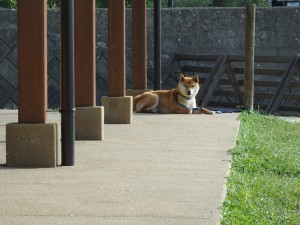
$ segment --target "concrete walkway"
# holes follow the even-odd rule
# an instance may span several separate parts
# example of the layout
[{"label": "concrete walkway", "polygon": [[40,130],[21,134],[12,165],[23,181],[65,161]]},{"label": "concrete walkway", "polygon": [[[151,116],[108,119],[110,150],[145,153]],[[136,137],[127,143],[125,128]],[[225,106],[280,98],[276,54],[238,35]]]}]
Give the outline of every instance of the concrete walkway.
[{"label": "concrete walkway", "polygon": [[[153,225],[209,225],[220,224],[219,218],[220,214],[219,209],[225,197],[225,178],[228,174],[230,163],[230,156],[227,152],[234,147],[239,125],[238,114],[200,115],[170,115],[148,114],[134,114],[133,123],[129,125],[105,125],[105,141],[82,141],[76,142],[76,166],[45,169],[13,169],[0,166],[0,225],[7,225],[51,225],[55,224],[70,225]],[[5,164],[5,124],[12,122],[17,122],[17,111],[5,110],[0,110],[0,164]],[[49,113],[49,122],[59,122],[61,116],[57,113]]]}]

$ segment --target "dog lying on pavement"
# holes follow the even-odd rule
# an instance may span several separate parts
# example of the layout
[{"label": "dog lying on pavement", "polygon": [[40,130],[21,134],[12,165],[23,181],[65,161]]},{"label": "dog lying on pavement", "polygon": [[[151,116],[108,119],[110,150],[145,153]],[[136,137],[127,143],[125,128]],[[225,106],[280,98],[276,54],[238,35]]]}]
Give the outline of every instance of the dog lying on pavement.
[{"label": "dog lying on pavement", "polygon": [[153,112],[169,114],[207,114],[212,115],[213,113],[212,111],[202,108],[198,108],[196,102],[196,96],[200,88],[199,80],[199,76],[186,77],[181,73],[179,82],[178,87],[170,90],[161,90],[146,92],[133,98],[133,102],[135,106],[137,113],[149,113]]}]

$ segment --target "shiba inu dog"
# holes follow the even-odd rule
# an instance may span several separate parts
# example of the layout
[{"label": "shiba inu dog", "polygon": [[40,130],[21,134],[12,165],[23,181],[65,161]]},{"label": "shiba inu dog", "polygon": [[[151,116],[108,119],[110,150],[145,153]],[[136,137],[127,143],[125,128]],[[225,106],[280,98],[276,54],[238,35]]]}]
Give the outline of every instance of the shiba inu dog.
[{"label": "shiba inu dog", "polygon": [[181,73],[178,87],[170,90],[161,90],[146,92],[133,98],[133,102],[135,106],[137,113],[146,113],[153,112],[169,114],[202,114],[200,113],[209,114],[213,114],[213,112],[209,110],[202,108],[198,108],[196,102],[196,96],[200,88],[199,80],[199,76],[186,77]]}]

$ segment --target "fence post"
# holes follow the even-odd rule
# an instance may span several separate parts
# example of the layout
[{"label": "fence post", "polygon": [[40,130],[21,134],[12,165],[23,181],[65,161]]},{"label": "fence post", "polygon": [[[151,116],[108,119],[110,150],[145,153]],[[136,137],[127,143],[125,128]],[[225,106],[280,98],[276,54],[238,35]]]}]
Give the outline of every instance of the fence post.
[{"label": "fence post", "polygon": [[245,10],[246,14],[245,19],[245,48],[244,52],[245,58],[245,66],[244,97],[244,107],[249,110],[253,110],[254,98],[254,59],[255,37],[255,18],[256,6],[257,5],[253,4],[251,5],[247,5]]}]

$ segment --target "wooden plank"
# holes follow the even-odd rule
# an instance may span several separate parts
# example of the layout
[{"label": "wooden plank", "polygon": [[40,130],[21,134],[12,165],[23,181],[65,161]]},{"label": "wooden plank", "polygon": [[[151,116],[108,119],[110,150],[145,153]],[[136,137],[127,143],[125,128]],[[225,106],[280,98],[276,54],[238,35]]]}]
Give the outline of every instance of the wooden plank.
[{"label": "wooden plank", "polygon": [[[280,85],[281,81],[269,81],[255,80],[255,87],[264,87],[268,88],[269,87],[278,87]],[[290,82],[288,87],[291,88],[300,88],[300,82],[296,82],[296,81],[294,82]],[[230,80],[226,79],[220,79],[219,85],[232,85]],[[243,86],[244,80],[237,80],[239,86]]]},{"label": "wooden plank", "polygon": [[109,60],[108,65],[108,97],[121,97],[125,96],[125,86],[126,70],[125,66],[126,66],[125,62],[126,58],[125,49],[126,45],[125,44],[125,0],[109,0],[108,3],[108,56]]},{"label": "wooden plank", "polygon": [[45,123],[47,119],[47,112],[46,114],[47,106],[47,0],[18,0],[18,80],[18,119],[19,123]]},{"label": "wooden plank", "polygon": [[75,24],[74,29],[74,43],[75,77],[75,103],[76,107],[95,106],[96,102],[96,50],[95,13],[96,12],[94,0],[75,0],[74,3],[74,14],[75,12],[74,21]]},{"label": "wooden plank", "polygon": [[283,99],[288,100],[295,100],[300,101],[300,95],[298,94],[293,94],[289,93],[291,94],[285,94],[283,95]]},{"label": "wooden plank", "polygon": [[238,108],[236,107],[241,105],[240,104],[229,102],[224,102],[214,101],[210,101],[208,105],[209,106],[223,107],[234,108]]},{"label": "wooden plank", "polygon": [[200,66],[183,66],[182,70],[185,72],[191,72],[206,73],[210,73],[213,68],[214,67]]},{"label": "wooden plank", "polygon": [[214,92],[214,96],[220,96],[231,97],[235,97],[235,98],[237,97],[235,92],[233,90],[231,91],[215,90]]},{"label": "wooden plank", "polygon": [[[283,75],[285,71],[286,70],[274,69],[261,69],[255,68],[254,70],[254,74],[257,75],[262,75],[279,76],[283,76]],[[234,70],[236,74],[244,74],[244,68],[238,67],[234,67],[233,70]]]},{"label": "wooden plank", "polygon": [[[273,63],[289,63],[293,57],[285,56],[254,56],[254,60],[256,64],[258,62]],[[245,61],[244,56],[240,55],[229,55],[229,61],[232,62],[243,62]]]},{"label": "wooden plank", "polygon": [[146,22],[147,24],[146,17],[146,0],[133,0],[132,3],[132,88],[135,89],[143,89],[143,90],[147,89],[147,39]]},{"label": "wooden plank", "polygon": [[291,61],[293,57],[287,56],[255,56],[254,60],[257,64],[257,62],[276,63],[290,63],[290,61]]},{"label": "wooden plank", "polygon": [[295,115],[296,114],[300,114],[300,106],[279,106],[278,109],[279,113],[281,111],[291,111],[289,112]]},{"label": "wooden plank", "polygon": [[[236,97],[236,93],[233,91],[227,91],[217,90],[215,91],[214,92],[214,96],[221,96],[232,97]],[[255,98],[265,99],[269,99],[273,97],[274,93],[261,92],[257,92],[254,94]],[[300,100],[300,95],[294,94],[284,94],[283,97],[283,99],[288,100]]]},{"label": "wooden plank", "polygon": [[198,55],[182,54],[175,54],[175,55],[176,60],[180,60],[193,61],[216,61],[219,57],[219,55]]}]

